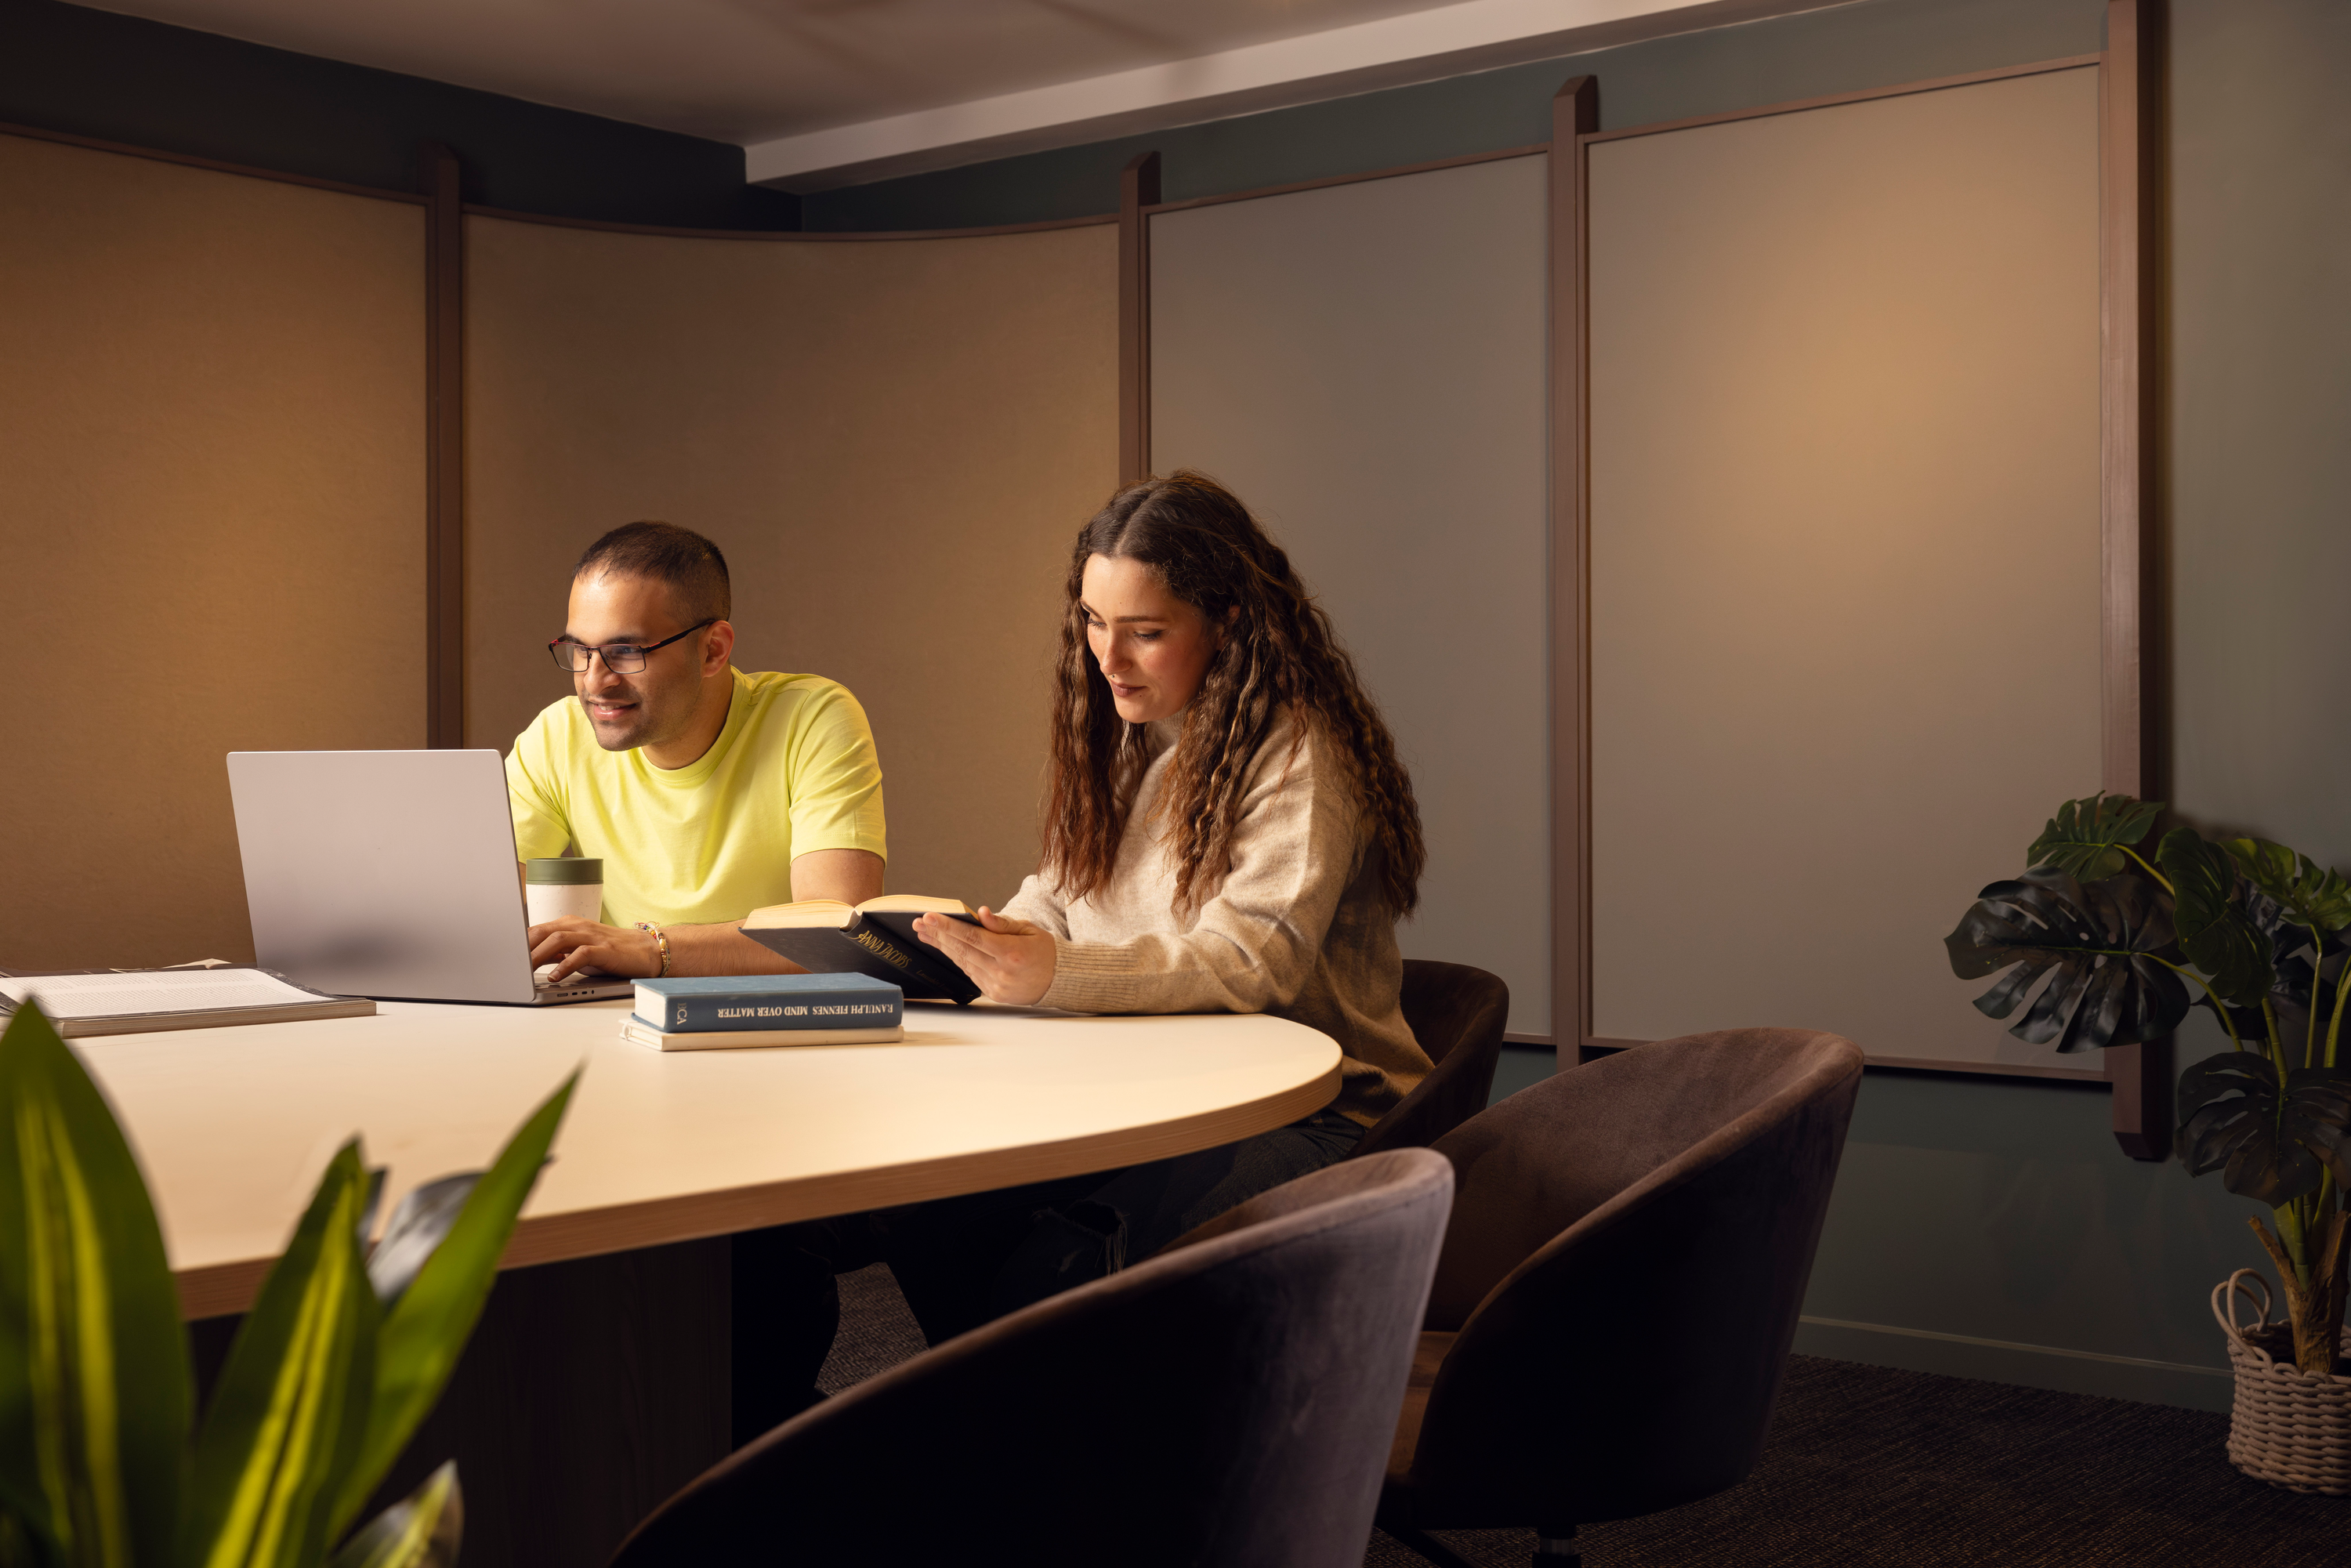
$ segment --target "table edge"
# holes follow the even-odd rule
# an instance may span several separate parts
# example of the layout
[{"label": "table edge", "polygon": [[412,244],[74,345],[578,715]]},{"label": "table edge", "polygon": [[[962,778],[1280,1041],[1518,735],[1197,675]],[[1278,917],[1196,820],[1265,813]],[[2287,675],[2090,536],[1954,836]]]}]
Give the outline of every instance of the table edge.
[{"label": "table edge", "polygon": [[[1332,1065],[1314,1079],[1264,1098],[1163,1122],[1015,1148],[975,1151],[919,1162],[526,1218],[520,1221],[498,1265],[502,1270],[697,1239],[776,1225],[1136,1165],[1210,1148],[1287,1125],[1331,1104],[1342,1086],[1336,1044]],[[277,1258],[272,1256],[174,1270],[182,1317],[189,1321],[241,1312],[249,1308]]]}]

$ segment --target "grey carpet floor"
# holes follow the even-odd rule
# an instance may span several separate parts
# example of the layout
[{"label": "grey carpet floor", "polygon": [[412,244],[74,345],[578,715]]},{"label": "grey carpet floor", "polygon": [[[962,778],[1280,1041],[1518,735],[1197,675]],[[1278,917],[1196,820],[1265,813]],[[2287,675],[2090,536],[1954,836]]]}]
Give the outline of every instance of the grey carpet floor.
[{"label": "grey carpet floor", "polygon": [[[1763,1460],[1749,1481],[1722,1495],[1646,1519],[1585,1527],[1579,1539],[1588,1568],[2339,1568],[2351,1563],[2351,1500],[2298,1495],[2257,1483],[2229,1467],[2223,1451],[2228,1418],[2219,1415],[1794,1356]],[[885,1266],[841,1277],[842,1328],[819,1384],[831,1393],[919,1353],[922,1339]],[[1526,1568],[1534,1544],[1531,1531],[1440,1531],[1437,1539],[1472,1568]],[[1375,1531],[1365,1568],[1426,1568],[1426,1559]]]},{"label": "grey carpet floor", "polygon": [[841,1323],[830,1354],[817,1379],[819,1389],[830,1396],[921,1353],[925,1347],[924,1338],[886,1264],[878,1264],[837,1278],[841,1301]]}]

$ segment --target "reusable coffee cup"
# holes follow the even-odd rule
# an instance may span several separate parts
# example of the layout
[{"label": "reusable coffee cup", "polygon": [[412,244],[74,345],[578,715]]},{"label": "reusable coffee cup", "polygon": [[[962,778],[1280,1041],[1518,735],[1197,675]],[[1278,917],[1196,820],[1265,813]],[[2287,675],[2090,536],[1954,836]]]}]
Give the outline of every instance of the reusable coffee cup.
[{"label": "reusable coffee cup", "polygon": [[526,923],[535,925],[568,915],[596,921],[601,913],[603,887],[602,862],[594,858],[566,857],[533,859],[525,863]]}]

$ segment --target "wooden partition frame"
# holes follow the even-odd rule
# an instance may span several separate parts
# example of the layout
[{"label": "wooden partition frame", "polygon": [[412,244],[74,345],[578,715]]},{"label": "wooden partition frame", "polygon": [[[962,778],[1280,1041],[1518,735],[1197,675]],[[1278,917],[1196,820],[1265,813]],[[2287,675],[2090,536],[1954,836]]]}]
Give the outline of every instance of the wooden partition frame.
[{"label": "wooden partition frame", "polygon": [[[2100,53],[1606,131],[1579,129],[1552,182],[1554,236],[1573,235],[1573,246],[1554,262],[1554,501],[1558,520],[1554,625],[1560,628],[1554,721],[1564,795],[1557,816],[1560,894],[1554,1006],[1573,1008],[1578,1052],[1571,1059],[1562,1040],[1562,1067],[1642,1041],[1596,1036],[1593,1014],[1589,578],[1590,546],[1587,149],[1593,143],[2095,65],[2101,87],[2101,788],[2143,797],[2158,789],[2159,758],[2147,673],[2156,662],[2149,639],[2157,597],[2149,529],[2154,460],[2152,432],[2154,259],[2152,205],[2160,188],[2154,165],[2157,65],[2148,29],[2155,0],[2108,0],[2106,48]],[[1873,1064],[1904,1069],[2111,1083],[2114,1129],[2119,1146],[2133,1158],[2159,1161],[2168,1153],[2171,1042],[2107,1048],[2098,1070],[1878,1057]],[[1563,89],[1554,128],[1573,117]]]},{"label": "wooden partition frame", "polygon": [[461,749],[465,743],[464,603],[464,316],[465,278],[462,167],[455,152],[430,142],[420,151],[420,188],[426,203],[427,433],[425,678],[427,697],[427,747]]},{"label": "wooden partition frame", "polygon": [[[473,216],[622,234],[755,242],[814,243],[977,237],[1120,223],[1121,214],[960,229],[865,232],[700,229],[584,220],[517,212],[462,201],[463,163],[453,150],[431,141],[420,147],[418,190],[402,191],[355,184],[0,121],[0,134],[425,207],[426,373],[419,391],[427,411],[426,486],[421,507],[425,540],[426,610],[421,647],[428,748],[464,746],[465,359],[464,218]],[[1155,153],[1146,174],[1132,167],[1125,180],[1152,203],[1157,200]]]},{"label": "wooden partition frame", "polygon": [[[1149,219],[1159,214],[1554,152],[1560,144],[1556,140],[1407,164],[1175,201],[1158,201],[1159,155],[1155,151],[1141,154],[1127,166],[1122,212],[1121,420],[1123,483],[1151,473]],[[1559,942],[1554,925],[1552,969],[1552,1033],[1507,1032],[1506,1042],[1556,1051],[1560,1045]],[[1561,593],[1556,578],[1546,588],[1552,668],[1559,666],[1560,606],[1573,600]],[[1561,89],[1563,99],[1577,94],[1596,124],[1596,93],[1590,77],[1578,77]],[[1558,716],[1554,710],[1551,792],[1554,819],[1562,798],[1557,748]],[[1560,560],[1557,493],[1554,486],[1549,526],[1552,561]],[[1554,401],[1553,438],[1556,443],[1559,375],[1554,353],[1550,371]],[[1551,903],[1556,921],[1563,883],[1554,864]],[[1554,231],[1552,245],[1554,288],[1561,248]],[[1552,213],[1562,210],[1552,194]]]},{"label": "wooden partition frame", "polygon": [[[2168,710],[2162,645],[2155,633],[2163,615],[2156,518],[2159,377],[2155,326],[2159,300],[2161,74],[2157,0],[2107,0],[2106,47],[2101,60],[2102,177],[2102,547],[2105,699],[2102,771],[2105,789],[2143,797],[2168,794],[2162,716]],[[2107,1047],[2105,1070],[2113,1085],[2113,1132],[2124,1151],[2135,1159],[2160,1161],[2168,1155],[2173,1115],[2174,1042],[2168,1037],[2143,1045]]]},{"label": "wooden partition frame", "polygon": [[1588,776],[1590,727],[1588,555],[1586,525],[1589,441],[1586,322],[1586,171],[1580,139],[1599,132],[1599,83],[1592,75],[1567,80],[1552,99],[1550,178],[1551,544],[1552,952],[1552,1005],[1558,1069],[1581,1065],[1591,1023],[1588,862],[1590,826]]},{"label": "wooden partition frame", "polygon": [[[463,743],[463,216],[474,215],[617,233],[771,243],[815,243],[978,236],[1118,223],[1120,226],[1121,476],[1127,480],[1149,472],[1147,217],[1156,213],[1541,152],[1551,152],[1552,541],[1553,1039],[1511,1037],[1522,1044],[1556,1044],[1562,1067],[1635,1041],[1597,1039],[1592,1032],[1589,779],[1588,418],[1586,148],[1593,142],[2090,65],[2100,67],[2102,131],[2102,788],[2145,797],[2161,790],[2158,563],[2150,526],[2156,484],[2154,319],[2158,292],[2160,78],[2155,0],[2107,0],[2107,47],[2099,54],[1602,132],[1596,78],[1572,78],[1554,96],[1551,140],[1528,146],[1173,203],[1160,202],[1158,153],[1144,152],[1123,171],[1119,212],[1063,220],[961,229],[862,233],[697,229],[561,218],[462,203],[459,162],[445,148],[425,149],[419,192],[380,189],[5,123],[4,133],[427,207],[428,351],[428,597],[423,666],[431,746]],[[1888,1064],[1965,1073],[2069,1078],[2113,1083],[2115,1134],[2133,1158],[2161,1159],[2168,1150],[2171,1043],[2107,1048],[2104,1071],[1920,1061]]]}]

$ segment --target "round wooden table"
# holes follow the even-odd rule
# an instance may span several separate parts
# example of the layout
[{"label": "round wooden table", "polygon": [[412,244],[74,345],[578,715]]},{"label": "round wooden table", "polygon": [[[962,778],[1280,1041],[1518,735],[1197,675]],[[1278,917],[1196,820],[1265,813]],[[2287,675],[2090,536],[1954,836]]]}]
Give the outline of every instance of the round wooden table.
[{"label": "round wooden table", "polygon": [[377,1017],[94,1038],[77,1042],[117,1108],[147,1168],[188,1317],[243,1311],[288,1236],[329,1155],[349,1135],[362,1135],[369,1162],[390,1166],[384,1209],[416,1183],[487,1164],[505,1137],[575,1065],[586,1068],[563,1129],[506,1260],[508,1267],[574,1259],[1138,1163],[1235,1141],[1311,1114],[1337,1093],[1339,1050],[1323,1034],[1259,1015],[1093,1018],[1014,1008],[914,1005],[901,1044],[657,1052],[617,1037],[626,1001],[538,1009],[385,1003]]},{"label": "round wooden table", "polygon": [[76,1040],[127,1128],[155,1196],[186,1315],[196,1320],[199,1368],[217,1365],[234,1314],[248,1306],[335,1148],[358,1133],[370,1163],[389,1166],[385,1210],[416,1183],[486,1165],[513,1127],[577,1065],[587,1069],[458,1376],[392,1476],[392,1497],[454,1453],[466,1490],[466,1558],[525,1567],[599,1563],[644,1512],[728,1449],[731,1317],[728,1235],[738,1230],[1134,1164],[1235,1141],[1309,1115],[1337,1094],[1339,1048],[1315,1030],[1264,1016],[1090,1018],[1015,1008],[910,1005],[903,1043],[659,1053],[618,1037],[627,1002],[535,1009],[385,1003],[378,1016]]}]

